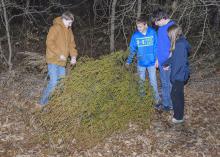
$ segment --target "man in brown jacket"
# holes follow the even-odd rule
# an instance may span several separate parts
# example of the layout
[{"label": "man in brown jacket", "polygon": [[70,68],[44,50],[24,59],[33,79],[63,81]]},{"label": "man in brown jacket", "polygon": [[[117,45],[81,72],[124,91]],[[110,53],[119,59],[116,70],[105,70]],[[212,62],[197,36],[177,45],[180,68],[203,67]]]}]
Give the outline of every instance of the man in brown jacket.
[{"label": "man in brown jacket", "polygon": [[77,64],[76,63],[77,51],[73,33],[71,29],[72,24],[74,20],[74,18],[73,14],[68,11],[63,13],[61,17],[59,17],[55,18],[47,36],[46,45],[46,61],[48,65],[48,74],[50,79],[46,88],[44,89],[43,94],[38,105],[37,103],[36,106],[38,108],[40,108],[48,103],[49,99],[50,96],[54,89],[57,85],[60,79],[64,77],[65,75],[65,67],[67,62],[67,58],[71,55],[71,59],[70,63],[73,65]]}]

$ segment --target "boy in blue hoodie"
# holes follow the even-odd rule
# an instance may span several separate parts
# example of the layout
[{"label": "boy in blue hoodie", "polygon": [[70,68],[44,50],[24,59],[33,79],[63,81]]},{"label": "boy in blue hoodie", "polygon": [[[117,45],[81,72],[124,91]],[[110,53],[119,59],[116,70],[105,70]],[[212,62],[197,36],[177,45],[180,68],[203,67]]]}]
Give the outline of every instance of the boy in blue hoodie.
[{"label": "boy in blue hoodie", "polygon": [[157,109],[163,109],[164,111],[168,111],[172,109],[173,108],[172,103],[171,96],[170,96],[172,85],[171,87],[170,78],[170,73],[171,73],[170,69],[168,70],[164,70],[162,66],[163,63],[169,58],[170,50],[170,42],[167,31],[169,27],[173,25],[174,23],[168,16],[166,12],[160,9],[159,9],[153,13],[153,20],[156,26],[159,26],[158,33],[158,37],[157,54],[156,52],[157,58],[156,63],[156,67],[159,68],[161,84],[162,88],[162,103],[156,104],[155,107]]},{"label": "boy in blue hoodie", "polygon": [[[158,91],[156,75],[156,70],[155,63],[156,59],[157,39],[157,35],[155,30],[147,25],[147,22],[145,18],[141,17],[136,21],[137,31],[132,35],[130,43],[130,54],[128,57],[126,64],[127,68],[132,62],[132,60],[135,54],[136,54],[137,58],[137,69],[140,79],[140,85],[142,90],[143,85],[146,80],[146,70],[148,70],[149,77],[150,83],[153,89],[154,93],[155,102],[158,103],[160,99]],[[141,95],[145,95],[145,91],[141,91]]]}]

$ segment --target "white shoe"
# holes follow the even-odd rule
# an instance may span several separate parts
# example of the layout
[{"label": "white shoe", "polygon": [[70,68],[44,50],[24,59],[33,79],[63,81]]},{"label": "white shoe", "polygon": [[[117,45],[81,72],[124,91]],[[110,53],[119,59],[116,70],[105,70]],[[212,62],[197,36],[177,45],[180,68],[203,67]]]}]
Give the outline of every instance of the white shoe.
[{"label": "white shoe", "polygon": [[178,120],[174,118],[172,118],[172,122],[176,124],[181,123],[185,122],[184,121],[183,119],[179,120]]}]

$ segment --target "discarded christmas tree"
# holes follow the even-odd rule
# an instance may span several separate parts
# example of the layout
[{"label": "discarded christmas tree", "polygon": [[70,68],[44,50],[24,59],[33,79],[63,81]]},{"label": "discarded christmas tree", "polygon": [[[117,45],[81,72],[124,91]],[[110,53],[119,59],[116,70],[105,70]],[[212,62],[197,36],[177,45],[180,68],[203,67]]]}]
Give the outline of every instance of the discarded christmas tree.
[{"label": "discarded christmas tree", "polygon": [[87,58],[82,58],[78,61],[77,65],[61,83],[54,93],[49,103],[42,111],[37,113],[36,116],[38,117],[40,126],[44,129],[43,134],[44,139],[51,138],[55,140],[59,139],[68,140],[66,141],[75,139],[77,144],[89,146],[100,141],[114,133],[118,133],[129,127],[129,124],[135,124],[139,126],[140,130],[146,128],[149,123],[152,111],[152,105],[153,101],[151,91],[146,80],[146,96],[144,97],[139,96],[138,79],[134,72],[134,66],[129,70],[124,67],[124,63],[127,56],[127,52],[116,52],[96,60]]}]

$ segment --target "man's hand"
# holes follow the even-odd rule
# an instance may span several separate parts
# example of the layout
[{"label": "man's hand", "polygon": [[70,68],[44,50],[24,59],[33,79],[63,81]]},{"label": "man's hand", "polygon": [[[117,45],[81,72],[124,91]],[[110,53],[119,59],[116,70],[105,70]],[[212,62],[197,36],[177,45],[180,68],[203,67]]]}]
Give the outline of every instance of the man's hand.
[{"label": "man's hand", "polygon": [[64,55],[60,55],[60,60],[65,61],[66,61],[66,57]]},{"label": "man's hand", "polygon": [[76,57],[72,56],[74,57],[71,57],[70,65],[71,63],[71,65],[75,65],[76,63]]},{"label": "man's hand", "polygon": [[159,66],[158,59],[156,59],[155,66],[157,69]]}]

